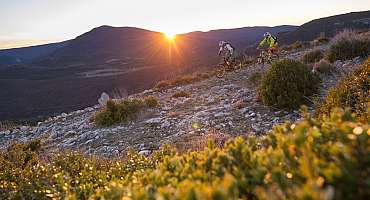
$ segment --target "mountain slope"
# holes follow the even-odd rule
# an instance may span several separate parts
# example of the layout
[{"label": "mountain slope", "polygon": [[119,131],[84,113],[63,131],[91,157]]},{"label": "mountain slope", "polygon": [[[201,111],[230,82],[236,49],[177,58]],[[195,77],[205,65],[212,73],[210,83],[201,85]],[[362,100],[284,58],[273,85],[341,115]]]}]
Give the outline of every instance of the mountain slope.
[{"label": "mountain slope", "polygon": [[279,40],[284,44],[288,44],[293,43],[296,41],[310,41],[320,36],[320,34],[324,34],[327,37],[332,37],[337,33],[345,29],[370,29],[370,11],[366,11],[362,12],[355,12],[344,14],[328,17],[313,20],[300,26],[297,30],[291,32],[279,34]]},{"label": "mountain slope", "polygon": [[0,50],[0,65],[9,65],[22,64],[26,64],[33,61],[34,60],[41,57],[46,56],[54,51],[67,45],[69,41],[63,41],[65,42],[54,43],[42,45],[28,47],[20,48],[8,49],[4,50]]}]

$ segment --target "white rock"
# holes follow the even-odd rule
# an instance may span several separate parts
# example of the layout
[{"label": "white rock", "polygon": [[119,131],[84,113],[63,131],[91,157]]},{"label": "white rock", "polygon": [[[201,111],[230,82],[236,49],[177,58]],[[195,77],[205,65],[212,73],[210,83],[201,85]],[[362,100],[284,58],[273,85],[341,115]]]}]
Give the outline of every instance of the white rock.
[{"label": "white rock", "polygon": [[216,117],[222,117],[230,115],[230,113],[220,112],[215,114],[214,113],[214,117],[218,118]]},{"label": "white rock", "polygon": [[145,123],[150,124],[159,124],[161,122],[162,118],[158,117],[159,118],[152,118],[148,120],[145,121]]},{"label": "white rock", "polygon": [[104,92],[103,92],[98,100],[98,101],[101,106],[105,106],[110,98],[108,94]]},{"label": "white rock", "polygon": [[21,126],[20,129],[20,131],[24,132],[29,130],[29,127],[27,126]]},{"label": "white rock", "polygon": [[161,126],[162,129],[169,128],[171,125],[172,124],[168,121],[165,121]]},{"label": "white rock", "polygon": [[138,153],[141,155],[147,156],[150,155],[151,151],[149,150],[142,150]]}]

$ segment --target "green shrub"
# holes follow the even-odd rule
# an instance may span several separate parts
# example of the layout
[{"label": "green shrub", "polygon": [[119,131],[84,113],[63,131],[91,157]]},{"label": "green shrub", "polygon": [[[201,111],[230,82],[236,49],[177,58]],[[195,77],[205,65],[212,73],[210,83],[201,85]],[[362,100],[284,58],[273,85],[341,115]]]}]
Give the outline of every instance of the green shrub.
[{"label": "green shrub", "polygon": [[335,69],[334,65],[333,65],[328,61],[325,59],[321,59],[320,61],[314,64],[313,69],[313,70],[323,74],[328,74],[332,73]]},{"label": "green shrub", "polygon": [[[338,111],[322,121],[311,118],[305,114],[306,118],[296,124],[287,124],[276,126],[271,133],[264,137],[257,138],[252,136],[230,140],[222,147],[217,147],[216,143],[210,142],[208,148],[195,152],[190,152],[179,154],[168,148],[155,152],[147,158],[131,151],[122,159],[115,158],[107,159],[73,153],[63,153],[43,160],[39,153],[26,148],[27,144],[14,144],[0,154],[0,199],[145,199],[217,199],[221,200],[235,199],[366,199],[370,194],[369,188],[370,184],[370,150],[368,146],[370,142],[370,127],[368,123],[360,123],[348,112]],[[27,163],[25,157],[31,158]],[[225,142],[222,136],[221,143]]]},{"label": "green shrub", "polygon": [[303,56],[302,61],[307,64],[310,63],[314,63],[320,61],[324,56],[323,52],[321,50],[317,49],[318,50],[313,50],[309,52],[308,52]]},{"label": "green shrub", "polygon": [[173,98],[177,98],[184,97],[189,98],[191,96],[190,93],[189,93],[185,91],[179,91],[181,92],[177,92],[172,95]]},{"label": "green shrub", "polygon": [[266,73],[263,77],[258,93],[264,104],[278,108],[286,108],[293,109],[298,107],[302,104],[306,102],[307,98],[316,93],[317,93],[320,81],[318,77],[310,72],[307,66],[302,63],[298,61],[286,59],[273,63],[271,68]]},{"label": "green shrub", "polygon": [[157,98],[153,96],[148,96],[144,98],[144,103],[150,108],[154,108],[159,106],[160,105]]},{"label": "green shrub", "polygon": [[337,60],[345,60],[354,58],[358,56],[365,57],[369,55],[370,51],[370,38],[368,37],[363,36],[353,31],[352,31],[347,30],[340,33],[333,38],[331,42],[330,47],[328,50],[328,57],[329,61],[333,62]]},{"label": "green shrub", "polygon": [[317,111],[317,116],[327,116],[335,107],[350,108],[358,117],[360,119],[364,121],[370,121],[370,71],[370,57],[361,67],[356,70],[349,76],[340,81],[336,87],[331,89],[328,95],[324,101],[318,106]]},{"label": "green shrub", "polygon": [[93,122],[94,120],[97,125],[104,126],[110,126],[115,124],[132,120],[136,117],[139,111],[143,108],[144,104],[144,102],[140,100],[134,99],[126,99],[128,100],[124,100],[121,102],[117,103],[111,100],[110,99],[107,103],[106,108],[99,112],[93,117]]}]

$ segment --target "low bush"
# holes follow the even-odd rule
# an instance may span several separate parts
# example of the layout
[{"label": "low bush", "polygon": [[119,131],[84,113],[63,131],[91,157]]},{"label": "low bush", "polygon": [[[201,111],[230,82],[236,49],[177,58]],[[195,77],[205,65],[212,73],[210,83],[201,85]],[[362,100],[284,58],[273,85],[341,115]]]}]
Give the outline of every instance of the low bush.
[{"label": "low bush", "polygon": [[326,44],[330,42],[330,39],[326,37],[319,37],[317,38],[312,42],[316,45],[321,45]]},{"label": "low bush", "polygon": [[289,51],[288,52],[296,50],[301,49],[303,46],[302,42],[298,41],[294,42],[295,43],[288,45],[284,46],[283,45],[281,49],[285,51]]},{"label": "low bush", "polygon": [[356,70],[350,75],[339,82],[336,87],[331,89],[328,95],[324,101],[318,106],[317,111],[317,115],[322,117],[324,116],[328,116],[331,111],[336,107],[346,108],[350,108],[352,112],[356,114],[358,118],[364,121],[370,121],[370,61],[370,57],[361,67]]},{"label": "low bush", "polygon": [[136,118],[136,117],[139,112],[145,105],[143,101],[135,99],[126,99],[121,102],[117,103],[111,100],[108,101],[106,107],[95,115],[92,120],[98,125],[103,126],[110,126],[119,123],[128,121]]},{"label": "low bush", "polygon": [[159,106],[160,105],[158,99],[156,97],[152,96],[148,96],[144,98],[144,103],[150,108],[154,108]]},{"label": "low bush", "polygon": [[201,73],[197,73],[196,76],[199,77],[199,80],[207,79],[213,76],[212,72],[205,72]]},{"label": "low bush", "polygon": [[320,78],[311,72],[306,65],[298,61],[286,59],[284,60],[278,61],[272,64],[272,67],[263,75],[260,87],[259,86],[258,92],[261,99],[264,104],[278,108],[284,108],[291,109],[298,108],[302,104],[306,103],[308,98],[313,94],[317,93],[320,82]]},{"label": "low bush", "polygon": [[210,77],[209,74],[205,74],[201,75],[193,74],[195,75],[188,75],[180,76],[174,79],[161,81],[156,84],[154,88],[158,90],[162,90],[167,89],[171,87],[175,87],[177,86],[190,84],[201,80],[206,78]]},{"label": "low bush", "polygon": [[314,64],[313,69],[313,70],[323,74],[328,74],[332,73],[335,69],[334,65],[333,65],[328,61],[325,59],[321,59],[320,61]]},{"label": "low bush", "polygon": [[359,123],[349,112],[337,111],[321,122],[306,115],[306,118],[296,124],[286,124],[277,126],[265,137],[251,137],[229,140],[222,148],[211,142],[206,149],[199,148],[197,152],[187,152],[179,155],[173,150],[166,148],[156,152],[149,157],[145,157],[131,151],[123,159],[106,159],[73,153],[63,153],[45,159],[36,151],[26,148],[27,144],[14,144],[5,151],[0,152],[0,199],[162,199],[217,199],[221,200],[234,199],[333,199],[341,200],[348,199],[368,199],[370,183],[370,150],[367,146],[370,142],[370,127],[368,123]]},{"label": "low bush", "polygon": [[189,98],[191,96],[190,93],[189,93],[185,91],[179,91],[181,92],[177,92],[172,95],[173,98],[177,98],[184,97]]},{"label": "low bush", "polygon": [[357,34],[356,32],[348,30],[345,30],[334,37],[331,42],[330,47],[327,54],[329,61],[333,62],[337,60],[346,60],[354,58],[359,56],[363,57],[367,57],[369,55],[370,51],[370,38],[363,35]]},{"label": "low bush", "polygon": [[319,61],[324,57],[324,53],[321,50],[317,49],[318,50],[313,50],[303,55],[302,60],[303,62],[307,64],[310,63],[314,63]]}]

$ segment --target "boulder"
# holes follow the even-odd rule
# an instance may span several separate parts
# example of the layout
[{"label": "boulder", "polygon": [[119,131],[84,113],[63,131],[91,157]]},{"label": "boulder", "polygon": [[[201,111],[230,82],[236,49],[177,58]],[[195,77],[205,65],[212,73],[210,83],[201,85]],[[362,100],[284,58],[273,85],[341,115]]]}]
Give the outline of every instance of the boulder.
[{"label": "boulder", "polygon": [[103,92],[98,100],[98,101],[101,106],[105,106],[110,98],[108,94],[104,92]]}]

